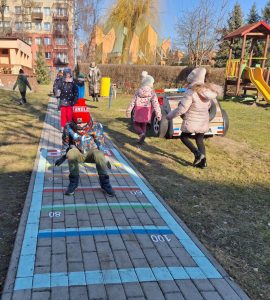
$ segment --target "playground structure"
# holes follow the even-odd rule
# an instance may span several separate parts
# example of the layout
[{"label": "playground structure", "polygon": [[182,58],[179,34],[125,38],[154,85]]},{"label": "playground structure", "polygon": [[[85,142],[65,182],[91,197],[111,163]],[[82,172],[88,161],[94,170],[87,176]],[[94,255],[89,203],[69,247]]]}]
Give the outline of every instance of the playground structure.
[{"label": "playground structure", "polygon": [[[257,97],[259,92],[265,100],[270,104],[270,88],[268,84],[270,73],[270,68],[267,68],[266,65],[270,33],[270,27],[265,21],[259,21],[259,22],[243,26],[228,34],[224,39],[230,41],[229,58],[227,62],[225,78],[224,97],[225,98],[227,94],[228,86],[236,86],[236,96],[240,96],[241,88],[244,92],[244,97],[249,89],[257,92]],[[243,39],[240,59],[238,58],[232,58],[233,54],[233,46],[235,39]],[[253,57],[254,52],[254,48],[258,41],[265,41],[263,53],[263,57]],[[250,42],[250,50],[248,58],[246,55],[246,47]]]}]

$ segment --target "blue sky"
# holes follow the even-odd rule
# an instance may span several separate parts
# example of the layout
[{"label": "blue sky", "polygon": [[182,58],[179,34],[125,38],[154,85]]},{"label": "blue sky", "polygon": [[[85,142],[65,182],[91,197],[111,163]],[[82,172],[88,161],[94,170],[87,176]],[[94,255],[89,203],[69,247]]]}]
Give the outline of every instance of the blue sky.
[{"label": "blue sky", "polygon": [[[182,12],[195,6],[198,2],[198,0],[159,0],[160,4],[160,22],[159,28],[157,28],[161,38],[171,38],[172,40],[176,37],[175,30],[175,25],[177,18],[181,16],[181,12]],[[266,4],[268,0],[238,0],[239,5],[240,4],[245,17],[246,17],[253,3],[256,2],[259,15]],[[101,0],[103,9],[102,8],[102,13],[105,14],[106,8],[110,7],[116,0]],[[236,2],[235,0],[228,0],[228,11],[230,12]],[[215,0],[215,4],[216,2],[218,8],[218,3],[221,3],[222,0]],[[137,1],[135,0],[129,0],[132,1]]]}]

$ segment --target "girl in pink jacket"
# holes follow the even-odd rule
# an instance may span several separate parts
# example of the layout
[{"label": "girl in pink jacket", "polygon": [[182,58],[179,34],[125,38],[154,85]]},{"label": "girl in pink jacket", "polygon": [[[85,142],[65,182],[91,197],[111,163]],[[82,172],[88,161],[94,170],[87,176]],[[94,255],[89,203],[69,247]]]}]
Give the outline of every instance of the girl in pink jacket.
[{"label": "girl in pink jacket", "polygon": [[147,123],[149,123],[151,119],[152,113],[152,106],[154,110],[159,121],[161,120],[161,111],[157,96],[154,90],[153,91],[154,78],[143,71],[142,78],[142,86],[135,94],[127,110],[127,117],[130,117],[134,107],[134,112],[133,123],[135,132],[139,135],[138,143],[142,145],[144,141],[146,134],[146,129]]},{"label": "girl in pink jacket", "polygon": [[[206,161],[206,155],[204,141],[204,135],[209,129],[209,109],[211,105],[211,100],[222,94],[222,88],[219,86],[205,82],[206,68],[196,68],[188,75],[187,80],[189,84],[187,91],[176,109],[172,111],[167,115],[167,119],[170,120],[180,115],[183,119],[181,130],[182,132],[180,138],[184,145],[193,153],[195,158],[193,164],[194,167],[204,168],[207,166]],[[189,139],[192,134],[194,134],[197,148]]]}]

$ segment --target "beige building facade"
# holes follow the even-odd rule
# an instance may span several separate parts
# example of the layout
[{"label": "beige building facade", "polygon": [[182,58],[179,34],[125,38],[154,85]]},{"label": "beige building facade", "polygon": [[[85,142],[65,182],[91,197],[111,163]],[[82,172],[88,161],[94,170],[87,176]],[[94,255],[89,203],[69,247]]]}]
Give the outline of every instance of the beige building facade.
[{"label": "beige building facade", "polygon": [[4,22],[0,22],[0,31],[5,32],[6,36],[16,36],[23,40],[31,46],[32,51],[33,65],[35,65],[35,61],[37,56],[37,52],[42,52],[46,61],[48,67],[52,70],[68,67],[74,68],[74,0],[34,0],[7,0],[7,6],[4,15]]},{"label": "beige building facade", "polygon": [[32,53],[31,46],[19,39],[15,38],[0,38],[0,73],[14,74],[18,74],[21,68],[28,73],[32,73]]},{"label": "beige building facade", "polygon": [[[129,64],[160,64],[166,64],[167,56],[170,49],[170,40],[168,39],[160,41],[157,33],[153,27],[149,24],[144,25],[146,26],[141,26],[141,28],[136,30],[133,34],[129,50]],[[122,28],[115,29],[115,28],[106,29],[106,30],[99,26],[96,26],[93,35],[90,46],[90,52],[93,58],[99,63],[105,64],[107,63],[120,64],[123,48],[123,44],[125,32]]]}]

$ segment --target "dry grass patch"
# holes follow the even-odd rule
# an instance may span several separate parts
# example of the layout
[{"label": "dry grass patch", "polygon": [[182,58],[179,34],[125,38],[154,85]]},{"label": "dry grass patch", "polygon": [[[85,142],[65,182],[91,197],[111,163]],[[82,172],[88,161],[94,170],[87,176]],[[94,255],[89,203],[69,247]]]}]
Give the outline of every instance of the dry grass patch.
[{"label": "dry grass patch", "polygon": [[39,141],[47,106],[49,87],[41,85],[36,93],[32,93],[27,96],[28,102],[25,106],[18,106],[19,94],[15,92],[0,90],[0,158],[0,179],[1,183],[0,198],[0,225],[1,229],[0,238],[0,256],[1,260],[0,267],[0,291],[2,290],[12,250],[18,224],[26,195]]}]

